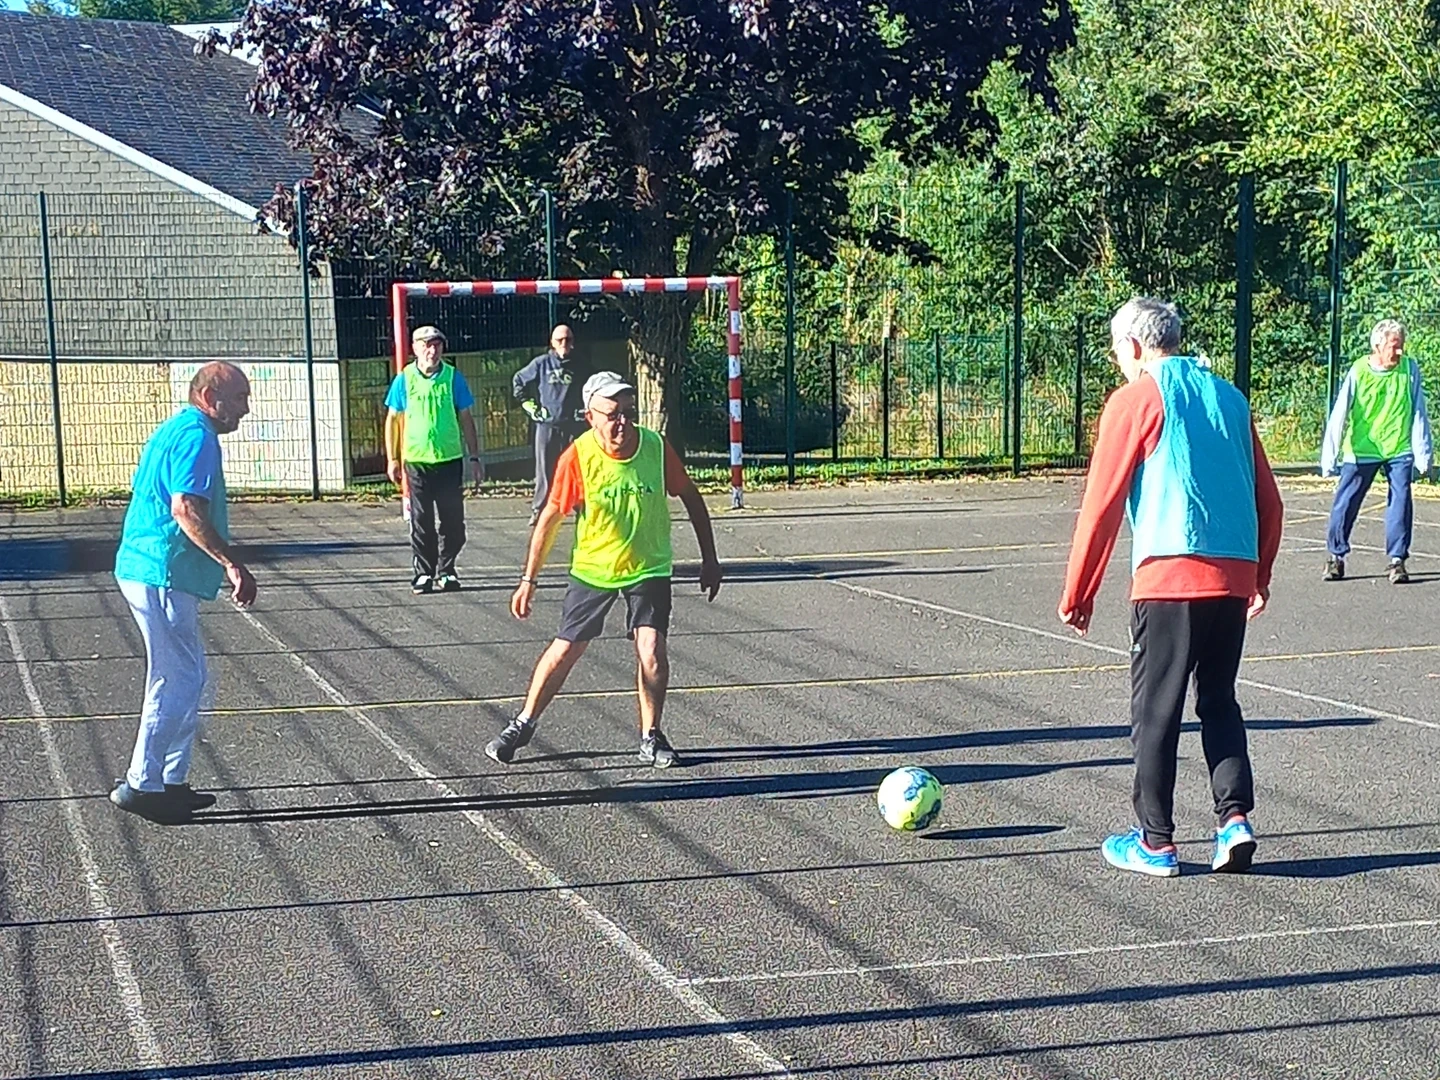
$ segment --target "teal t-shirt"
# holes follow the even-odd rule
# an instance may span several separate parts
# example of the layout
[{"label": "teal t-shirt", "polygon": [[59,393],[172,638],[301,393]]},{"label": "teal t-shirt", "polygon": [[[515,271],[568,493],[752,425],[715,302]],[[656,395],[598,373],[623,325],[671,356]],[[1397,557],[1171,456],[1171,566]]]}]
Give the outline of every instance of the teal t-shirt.
[{"label": "teal t-shirt", "polygon": [[126,512],[115,565],[116,578],[189,593],[208,600],[216,598],[225,579],[223,568],[186,538],[171,513],[171,500],[175,494],[188,494],[209,500],[209,518],[220,537],[229,542],[227,504],[219,438],[205,415],[195,406],[188,406],[156,430],[144,448],[134,477],[132,498]]}]

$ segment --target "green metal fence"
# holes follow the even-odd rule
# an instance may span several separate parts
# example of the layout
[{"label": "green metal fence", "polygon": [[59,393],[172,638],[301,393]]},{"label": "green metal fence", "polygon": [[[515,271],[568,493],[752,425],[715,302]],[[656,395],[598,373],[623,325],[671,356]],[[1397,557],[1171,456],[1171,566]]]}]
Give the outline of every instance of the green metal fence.
[{"label": "green metal fence", "polygon": [[[1109,313],[1136,291],[1174,298],[1186,318],[1187,344],[1248,393],[1272,459],[1313,461],[1336,380],[1368,347],[1368,329],[1382,316],[1404,319],[1432,401],[1440,397],[1440,161],[1394,170],[1342,167],[1326,175],[1241,178],[1220,189],[1175,191],[1158,185],[1146,201],[1086,209],[1155,233],[1145,258],[1123,265],[1063,246],[1077,209],[1054,193],[993,179],[952,183],[894,175],[854,184],[851,229],[823,264],[800,255],[792,238],[807,226],[804,197],[792,201],[792,230],[737,240],[721,269],[742,273],[745,288],[744,409],[747,464],[857,472],[883,467],[1024,467],[1086,460],[1104,399],[1119,380],[1107,358]],[[438,271],[399,258],[336,262],[307,277],[294,245],[187,194],[0,195],[0,199],[0,498],[46,501],[126,489],[143,440],[181,401],[193,367],[215,357],[241,362],[258,382],[253,418],[229,451],[237,488],[322,493],[378,476],[390,349],[388,283],[417,276],[530,277],[583,270],[556,240],[570,235],[543,199],[533,231],[505,252],[469,251],[458,229]],[[592,364],[629,369],[626,319],[610,304],[518,298],[418,301],[411,316],[446,327],[458,364],[476,386],[491,475],[527,477],[530,429],[508,390],[512,370],[543,348],[555,320],[573,321]],[[675,427],[694,457],[724,459],[728,440],[723,306],[706,300],[696,309]]]}]

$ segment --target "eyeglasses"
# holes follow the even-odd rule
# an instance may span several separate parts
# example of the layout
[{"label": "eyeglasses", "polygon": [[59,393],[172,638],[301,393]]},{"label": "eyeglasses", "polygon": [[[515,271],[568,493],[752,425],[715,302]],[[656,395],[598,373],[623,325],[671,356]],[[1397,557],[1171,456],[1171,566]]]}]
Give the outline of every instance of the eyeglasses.
[{"label": "eyeglasses", "polygon": [[614,424],[622,420],[631,423],[638,422],[638,410],[633,407],[606,412],[595,409],[590,410],[591,414],[603,422]]}]

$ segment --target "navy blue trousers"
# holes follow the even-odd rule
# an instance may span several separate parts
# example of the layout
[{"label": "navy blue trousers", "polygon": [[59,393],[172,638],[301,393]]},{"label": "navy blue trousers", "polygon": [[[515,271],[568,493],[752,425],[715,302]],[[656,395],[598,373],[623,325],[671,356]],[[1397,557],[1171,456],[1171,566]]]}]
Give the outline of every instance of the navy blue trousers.
[{"label": "navy blue trousers", "polygon": [[1403,455],[1385,462],[1342,463],[1327,533],[1327,549],[1332,556],[1343,557],[1350,551],[1349,539],[1363,501],[1378,473],[1383,469],[1387,475],[1388,489],[1385,522],[1387,555],[1392,559],[1408,559],[1413,532],[1413,503],[1411,480],[1414,461],[1412,455]]}]

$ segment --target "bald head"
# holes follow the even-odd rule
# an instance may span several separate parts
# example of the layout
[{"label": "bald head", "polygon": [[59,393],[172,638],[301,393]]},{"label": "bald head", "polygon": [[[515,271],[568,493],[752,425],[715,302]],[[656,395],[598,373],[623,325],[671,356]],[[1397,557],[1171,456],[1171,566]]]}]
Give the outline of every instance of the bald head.
[{"label": "bald head", "polygon": [[192,378],[189,390],[189,399],[192,404],[210,418],[218,433],[224,434],[236,431],[240,422],[249,411],[250,384],[246,375],[234,364],[218,361],[203,365]]},{"label": "bald head", "polygon": [[572,330],[568,325],[560,324],[553,329],[550,341],[550,347],[558,356],[564,359],[574,350],[574,335]]}]

